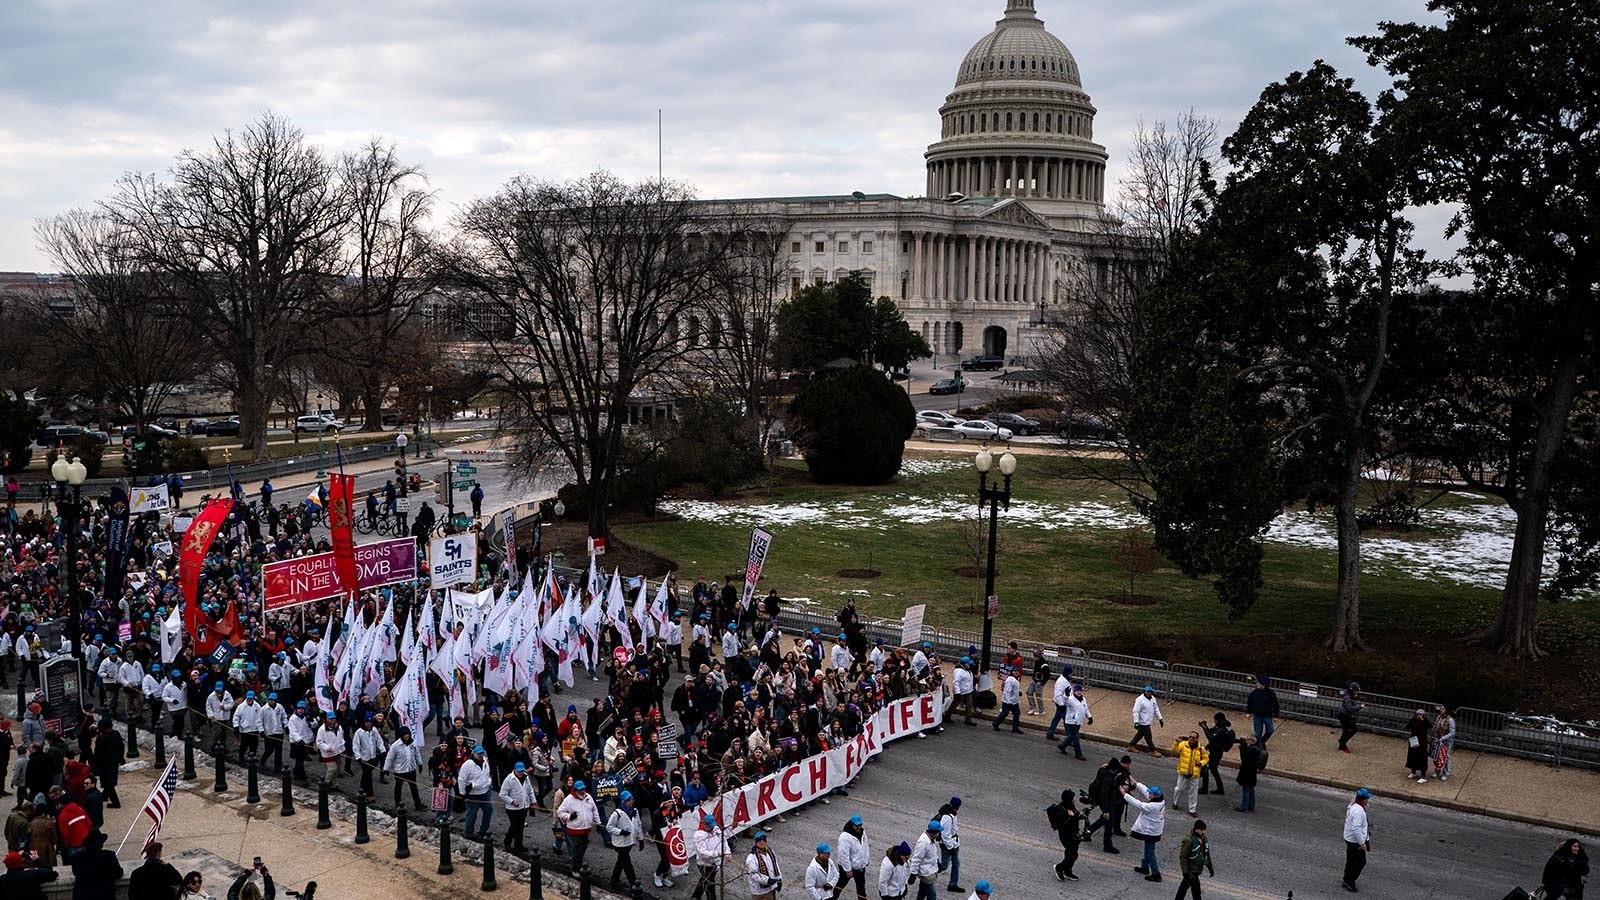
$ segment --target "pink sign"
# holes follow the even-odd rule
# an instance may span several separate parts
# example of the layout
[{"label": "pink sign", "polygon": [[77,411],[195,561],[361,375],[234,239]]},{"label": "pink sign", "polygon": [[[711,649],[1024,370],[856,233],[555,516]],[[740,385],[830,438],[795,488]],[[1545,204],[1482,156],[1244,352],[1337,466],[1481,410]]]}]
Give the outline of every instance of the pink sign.
[{"label": "pink sign", "polygon": [[[267,611],[279,610],[340,595],[333,552],[326,552],[263,565],[264,606]],[[364,590],[415,579],[417,558],[415,538],[407,537],[374,542],[354,547],[358,588]]]}]

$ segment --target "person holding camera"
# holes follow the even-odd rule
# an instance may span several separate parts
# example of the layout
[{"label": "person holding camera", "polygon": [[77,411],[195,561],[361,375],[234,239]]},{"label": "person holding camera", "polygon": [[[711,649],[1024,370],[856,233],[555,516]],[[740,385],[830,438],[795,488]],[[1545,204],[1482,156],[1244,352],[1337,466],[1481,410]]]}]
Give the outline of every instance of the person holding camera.
[{"label": "person holding camera", "polygon": [[1063,848],[1063,858],[1053,867],[1058,881],[1079,880],[1073,871],[1079,855],[1079,845],[1084,840],[1083,830],[1084,814],[1076,807],[1076,797],[1072,789],[1062,789],[1059,802],[1045,809],[1052,829],[1056,831]]},{"label": "person holding camera", "polygon": [[757,830],[754,835],[752,848],[746,859],[747,880],[752,900],[775,900],[782,887],[783,882],[781,866],[777,857],[768,844],[768,837],[765,831]]},{"label": "person holding camera", "polygon": [[[260,857],[255,857],[252,866],[246,869],[235,878],[227,893],[227,900],[275,900],[275,886],[272,878]],[[263,883],[259,886],[249,879],[259,872]]]}]

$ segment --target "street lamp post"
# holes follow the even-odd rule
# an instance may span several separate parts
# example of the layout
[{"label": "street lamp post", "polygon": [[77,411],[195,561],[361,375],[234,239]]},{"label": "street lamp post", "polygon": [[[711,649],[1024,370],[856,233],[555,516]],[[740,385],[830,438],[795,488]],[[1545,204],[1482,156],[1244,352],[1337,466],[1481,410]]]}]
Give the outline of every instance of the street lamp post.
[{"label": "street lamp post", "polygon": [[551,559],[554,565],[564,565],[564,554],[561,543],[561,521],[566,512],[566,507],[563,501],[558,499],[553,506],[553,513],[556,530],[555,549]]},{"label": "street lamp post", "polygon": [[319,390],[316,394],[316,414],[318,421],[317,437],[318,451],[318,469],[316,477],[320,481],[326,477],[326,469],[324,459],[322,409],[323,395]]},{"label": "street lamp post", "polygon": [[433,422],[431,410],[431,400],[434,389],[433,385],[429,384],[424,387],[425,395],[427,431],[429,446],[427,450],[427,458],[433,459],[432,434],[432,426]]},{"label": "street lamp post", "polygon": [[67,637],[71,656],[82,664],[82,650],[79,635],[82,623],[81,600],[78,594],[76,572],[78,524],[81,514],[81,486],[87,477],[86,466],[75,456],[69,463],[63,454],[57,457],[51,468],[51,474],[56,486],[58,508],[65,531],[63,575],[68,617]]},{"label": "street lamp post", "polygon": [[995,596],[995,576],[997,541],[997,513],[1002,506],[1008,509],[1011,496],[1011,480],[1016,468],[1016,457],[1008,450],[997,460],[1003,481],[989,482],[989,473],[995,462],[993,455],[986,446],[979,451],[974,460],[979,476],[979,491],[980,513],[987,504],[989,513],[983,630],[979,673],[986,673],[990,670],[993,618],[988,599]]}]

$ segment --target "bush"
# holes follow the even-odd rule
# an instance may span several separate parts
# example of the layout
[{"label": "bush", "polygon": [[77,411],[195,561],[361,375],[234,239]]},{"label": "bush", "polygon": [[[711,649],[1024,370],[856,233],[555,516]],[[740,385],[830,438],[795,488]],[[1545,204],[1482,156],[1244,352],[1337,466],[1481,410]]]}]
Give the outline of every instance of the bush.
[{"label": "bush", "polygon": [[801,449],[812,476],[822,483],[879,484],[892,480],[900,469],[905,441],[915,432],[915,412],[907,394],[873,367],[857,366],[813,382],[798,394],[789,407],[791,432],[797,446]]},{"label": "bush", "polygon": [[194,440],[186,437],[178,437],[164,442],[162,449],[163,464],[166,472],[181,472],[208,469],[209,465],[205,452]]},{"label": "bush", "polygon": [[[81,460],[88,478],[97,478],[103,466],[104,445],[97,439],[87,436],[79,436],[67,444],[66,457],[69,461],[75,457]],[[46,472],[53,465],[58,455],[58,448],[51,448],[46,452],[45,464]]]},{"label": "bush", "polygon": [[39,408],[28,401],[12,397],[8,392],[0,391],[0,471],[9,474],[24,471],[31,462],[31,439],[41,424]]},{"label": "bush", "polygon": [[129,473],[135,475],[146,475],[164,472],[163,448],[161,442],[153,439],[135,439],[131,450],[124,450],[124,464]]}]

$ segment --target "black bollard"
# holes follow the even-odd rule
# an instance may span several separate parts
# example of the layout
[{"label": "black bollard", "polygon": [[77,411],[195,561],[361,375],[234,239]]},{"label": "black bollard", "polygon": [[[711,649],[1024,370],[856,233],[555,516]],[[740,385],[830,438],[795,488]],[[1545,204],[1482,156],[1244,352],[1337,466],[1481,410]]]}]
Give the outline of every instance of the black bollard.
[{"label": "black bollard", "polygon": [[126,754],[127,758],[136,758],[140,756],[137,740],[137,727],[134,715],[130,717],[127,723],[126,734]]},{"label": "black bollard", "polygon": [[281,804],[280,817],[294,816],[295,812],[293,800],[291,780],[291,769],[286,766],[281,769]]},{"label": "black bollard", "polygon": [[355,843],[361,844],[370,843],[370,835],[368,829],[368,810],[366,796],[358,791],[356,799],[356,828]]},{"label": "black bollard", "polygon": [[181,778],[186,781],[195,781],[198,776],[196,772],[192,730],[183,735],[184,746],[184,764]]},{"label": "black bollard", "polygon": [[318,820],[316,826],[318,830],[332,829],[329,807],[329,784],[325,776],[319,780],[318,791]]},{"label": "black bollard", "polygon": [[246,804],[259,804],[261,801],[258,782],[258,765],[256,753],[252,752],[247,755],[246,765],[247,775],[247,791]]},{"label": "black bollard", "polygon": [[215,778],[213,791],[219,793],[227,791],[226,770],[226,762],[224,748],[224,742],[220,733],[213,744],[213,755],[215,770]]},{"label": "black bollard", "polygon": [[581,867],[579,874],[579,900],[592,900],[592,894],[591,875],[589,867],[586,864]]},{"label": "black bollard", "polygon": [[494,859],[495,844],[492,837],[485,839],[483,843],[483,875],[481,887],[482,892],[491,892],[497,889]]},{"label": "black bollard", "polygon": [[535,847],[529,851],[529,900],[543,900],[542,889],[542,862],[540,849]]},{"label": "black bollard", "polygon": [[153,728],[155,760],[154,767],[159,771],[164,771],[167,763],[164,731],[162,719],[158,717]]},{"label": "black bollard", "polygon": [[454,870],[451,852],[451,833],[447,819],[439,824],[440,835],[439,840],[440,855],[437,873],[443,875],[452,874]]},{"label": "black bollard", "polygon": [[396,834],[396,842],[395,859],[407,859],[410,855],[408,833],[409,827],[408,814],[405,806],[401,804],[397,811]]}]

